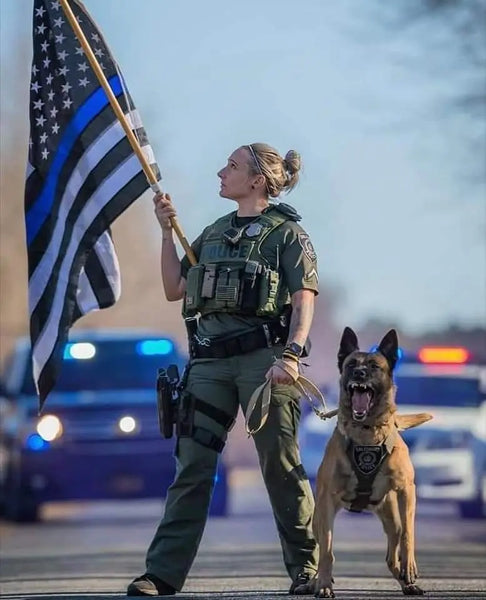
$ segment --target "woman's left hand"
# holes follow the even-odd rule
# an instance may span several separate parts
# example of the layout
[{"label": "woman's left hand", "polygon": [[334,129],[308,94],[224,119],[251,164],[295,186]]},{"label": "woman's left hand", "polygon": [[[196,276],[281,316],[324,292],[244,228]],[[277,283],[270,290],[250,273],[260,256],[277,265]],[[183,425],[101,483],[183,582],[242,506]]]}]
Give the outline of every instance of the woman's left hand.
[{"label": "woman's left hand", "polygon": [[299,378],[298,364],[296,361],[285,359],[277,359],[275,363],[270,368],[266,374],[266,378],[271,380],[272,384],[292,385]]}]

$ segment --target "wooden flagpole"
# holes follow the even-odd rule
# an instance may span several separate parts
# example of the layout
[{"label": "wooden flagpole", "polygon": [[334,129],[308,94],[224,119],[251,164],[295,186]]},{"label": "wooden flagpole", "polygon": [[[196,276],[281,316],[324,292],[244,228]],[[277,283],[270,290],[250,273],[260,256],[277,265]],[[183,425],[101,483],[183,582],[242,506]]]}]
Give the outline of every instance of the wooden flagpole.
[{"label": "wooden flagpole", "polygon": [[[64,12],[90,63],[100,84],[103,88],[114,111],[123,128],[130,143],[142,166],[142,168],[150,184],[152,190],[156,193],[161,193],[161,189],[149,163],[141,148],[139,143],[124,115],[123,111],[118,102],[86,38],[67,0],[59,0]],[[185,236],[176,218],[171,217],[170,222],[191,264],[193,265],[197,264],[197,260],[189,243]]]}]

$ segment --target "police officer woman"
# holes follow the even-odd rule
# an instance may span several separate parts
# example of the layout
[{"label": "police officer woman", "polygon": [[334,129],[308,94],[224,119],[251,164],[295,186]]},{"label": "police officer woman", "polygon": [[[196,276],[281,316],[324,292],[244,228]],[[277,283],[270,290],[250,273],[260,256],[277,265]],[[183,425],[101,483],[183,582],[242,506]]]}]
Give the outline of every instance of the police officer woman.
[{"label": "police officer woman", "polygon": [[291,592],[316,572],[317,550],[311,527],[314,504],[311,488],[300,459],[297,441],[300,414],[299,393],[292,385],[298,375],[299,360],[309,335],[318,283],[316,256],[308,235],[298,223],[300,217],[290,205],[268,201],[293,189],[299,179],[300,155],[290,150],[283,159],[274,148],[262,143],[254,143],[236,149],[218,174],[221,181],[220,196],[237,202],[237,210],[225,215],[204,229],[192,246],[199,263],[192,267],[186,257],[179,261],[170,220],[176,213],[168,194],[159,194],[154,199],[156,216],[162,228],[161,272],[165,294],[169,301],[184,299],[183,314],[187,319],[198,315],[197,328],[191,338],[191,365],[180,405],[176,451],[177,470],[175,479],[168,491],[165,512],[146,555],[146,573],[129,584],[127,594],[143,596],[170,595],[181,590],[197,551],[207,519],[219,454],[241,406],[245,414],[252,394],[266,379],[271,379],[271,398],[266,422],[253,437],[280,538],[285,566],[292,581]]}]

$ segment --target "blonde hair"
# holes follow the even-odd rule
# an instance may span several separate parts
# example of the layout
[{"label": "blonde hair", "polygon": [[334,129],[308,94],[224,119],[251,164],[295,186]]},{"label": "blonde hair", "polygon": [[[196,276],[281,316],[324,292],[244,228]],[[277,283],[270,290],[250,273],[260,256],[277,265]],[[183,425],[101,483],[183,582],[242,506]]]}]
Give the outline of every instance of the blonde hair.
[{"label": "blonde hair", "polygon": [[295,187],[299,179],[299,171],[301,167],[301,158],[299,153],[294,150],[290,150],[286,153],[285,158],[281,157],[277,150],[265,143],[253,143],[245,147],[249,153],[249,159],[248,163],[251,174],[256,175],[260,174],[264,176],[268,195],[276,198],[283,192],[288,193]]}]

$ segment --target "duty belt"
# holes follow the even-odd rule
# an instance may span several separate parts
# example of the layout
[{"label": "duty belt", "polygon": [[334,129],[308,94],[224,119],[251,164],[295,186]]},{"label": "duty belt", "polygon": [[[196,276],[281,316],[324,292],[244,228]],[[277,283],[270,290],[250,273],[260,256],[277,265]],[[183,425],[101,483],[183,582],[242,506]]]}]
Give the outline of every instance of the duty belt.
[{"label": "duty belt", "polygon": [[226,338],[218,338],[202,337],[196,334],[192,335],[191,352],[191,358],[227,358],[247,353],[265,347],[271,348],[275,344],[284,344],[286,340],[282,335],[282,327],[271,323],[266,323],[262,325],[238,335]]}]

